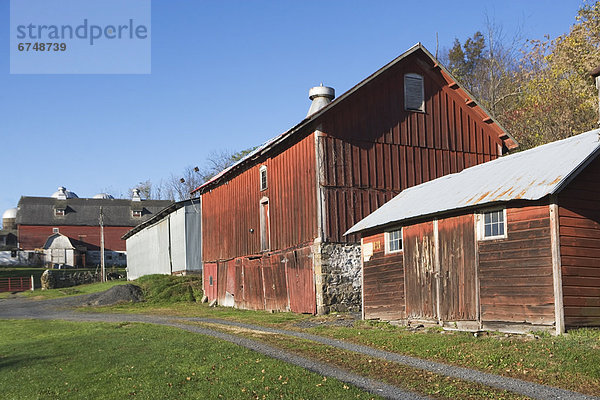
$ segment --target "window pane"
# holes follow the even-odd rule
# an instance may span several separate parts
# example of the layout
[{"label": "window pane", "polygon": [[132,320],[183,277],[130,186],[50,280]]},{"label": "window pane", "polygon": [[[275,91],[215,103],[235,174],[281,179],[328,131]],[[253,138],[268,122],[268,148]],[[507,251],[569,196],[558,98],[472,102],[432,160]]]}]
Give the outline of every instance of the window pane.
[{"label": "window pane", "polygon": [[487,237],[491,236],[492,235],[491,232],[491,225],[485,225],[485,232],[484,236]]},{"label": "window pane", "polygon": [[498,213],[496,212],[492,212],[491,215],[491,219],[492,223],[498,222]]},{"label": "window pane", "polygon": [[505,224],[501,223],[499,225],[499,235],[504,235],[504,225]]},{"label": "window pane", "polygon": [[497,236],[498,234],[498,224],[494,224],[490,227],[492,227],[492,236]]},{"label": "window pane", "polygon": [[491,221],[491,217],[490,213],[485,213],[484,216],[484,222],[485,224],[489,224]]}]

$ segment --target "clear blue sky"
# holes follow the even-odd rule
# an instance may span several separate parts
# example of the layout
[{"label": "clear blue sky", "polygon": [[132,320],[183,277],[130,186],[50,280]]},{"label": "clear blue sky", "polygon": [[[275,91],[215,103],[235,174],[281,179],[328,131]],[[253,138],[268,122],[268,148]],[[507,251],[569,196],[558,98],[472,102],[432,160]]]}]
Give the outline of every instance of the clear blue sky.
[{"label": "clear blue sky", "polygon": [[152,73],[148,75],[9,75],[9,0],[0,1],[0,155],[3,167],[0,189],[0,213],[16,205],[21,195],[48,196],[61,184],[84,198],[106,190],[117,196],[144,179],[157,182],[173,173],[178,174],[187,166],[201,165],[210,151],[222,149],[238,150],[254,146],[290,128],[304,117],[309,107],[308,89],[322,82],[335,88],[339,95],[416,43],[421,42],[435,54],[437,31],[440,49],[451,47],[455,37],[461,40],[484,28],[486,15],[502,26],[509,37],[520,27],[524,38],[554,37],[569,31],[581,1],[521,1],[338,1],[222,1],[156,0],[152,2]]}]

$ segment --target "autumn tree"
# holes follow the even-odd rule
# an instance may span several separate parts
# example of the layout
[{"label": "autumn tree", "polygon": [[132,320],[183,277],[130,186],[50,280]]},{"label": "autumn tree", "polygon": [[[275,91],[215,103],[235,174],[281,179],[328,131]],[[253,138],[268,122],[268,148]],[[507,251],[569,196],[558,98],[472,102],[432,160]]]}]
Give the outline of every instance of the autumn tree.
[{"label": "autumn tree", "polygon": [[529,41],[520,68],[522,79],[519,94],[512,106],[512,110],[504,115],[501,121],[507,130],[513,134],[520,143],[523,149],[575,135],[589,130],[597,126],[598,94],[593,79],[589,72],[600,64],[600,1],[591,3],[586,3],[580,8],[575,22],[568,33],[553,39]]},{"label": "autumn tree", "polygon": [[518,32],[514,34],[512,38],[507,38],[501,26],[486,17],[484,33],[478,31],[471,37],[461,43],[459,39],[455,39],[453,46],[442,56],[442,60],[456,79],[495,117],[499,117],[511,108],[511,97],[516,95],[518,91],[518,55],[522,41]]}]

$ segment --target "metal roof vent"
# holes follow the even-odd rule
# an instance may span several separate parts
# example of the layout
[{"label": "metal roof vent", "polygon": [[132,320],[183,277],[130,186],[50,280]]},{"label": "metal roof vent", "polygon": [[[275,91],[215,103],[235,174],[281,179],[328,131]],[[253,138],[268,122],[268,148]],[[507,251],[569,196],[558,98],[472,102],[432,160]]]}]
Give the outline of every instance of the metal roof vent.
[{"label": "metal roof vent", "polygon": [[63,200],[74,198],[78,198],[78,197],[75,193],[68,190],[64,187],[62,186],[60,187],[59,187],[57,192],[53,193],[50,197]]},{"label": "metal roof vent", "polygon": [[335,97],[335,92],[334,88],[325,86],[321,82],[321,86],[312,87],[309,91],[309,97],[312,102],[308,112],[306,117],[308,117],[320,110],[330,103]]},{"label": "metal roof vent", "polygon": [[140,201],[142,200],[140,196],[140,190],[136,188],[132,190],[132,201]]}]

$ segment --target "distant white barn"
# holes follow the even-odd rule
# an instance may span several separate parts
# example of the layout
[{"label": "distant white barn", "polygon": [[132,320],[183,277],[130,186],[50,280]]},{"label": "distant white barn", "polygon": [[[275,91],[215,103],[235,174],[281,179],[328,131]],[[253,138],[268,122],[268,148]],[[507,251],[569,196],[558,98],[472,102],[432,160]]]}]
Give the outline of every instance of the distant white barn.
[{"label": "distant white barn", "polygon": [[129,281],[145,275],[154,274],[179,275],[200,274],[202,270],[201,213],[200,199],[190,199],[174,203],[167,207],[145,222],[137,226],[125,234],[122,238],[126,240],[128,264],[127,269],[127,277]]},{"label": "distant white barn", "polygon": [[76,256],[76,248],[68,237],[59,233],[57,233],[48,237],[43,248],[45,253],[46,263],[51,265],[53,268],[69,267],[75,266]]}]

